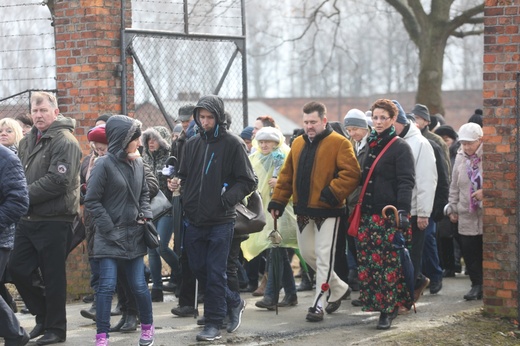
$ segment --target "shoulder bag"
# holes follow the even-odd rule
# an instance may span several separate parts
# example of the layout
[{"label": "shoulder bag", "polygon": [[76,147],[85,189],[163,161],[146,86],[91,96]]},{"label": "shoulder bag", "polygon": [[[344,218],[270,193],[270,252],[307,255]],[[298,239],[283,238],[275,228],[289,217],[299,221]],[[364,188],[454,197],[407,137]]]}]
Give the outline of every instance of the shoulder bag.
[{"label": "shoulder bag", "polygon": [[150,201],[150,205],[154,221],[158,220],[158,219],[167,213],[172,211],[172,205],[171,203],[162,191],[161,192],[160,188],[156,196]]},{"label": "shoulder bag", "polygon": [[[156,228],[152,221],[148,220],[144,220],[143,228],[144,236],[143,234],[144,241],[147,247],[151,249],[156,249],[159,245],[160,238]],[[138,201],[132,190],[132,189],[126,177],[118,166],[116,161],[115,166],[120,172],[128,187],[127,190],[130,194],[139,211],[139,216],[142,217],[143,215]],[[114,160],[114,159],[110,156]]]},{"label": "shoulder bag", "polygon": [[348,220],[349,222],[349,227],[347,233],[353,237],[357,237],[360,222],[361,218],[361,209],[363,198],[365,194],[367,186],[372,174],[375,167],[379,160],[385,152],[392,144],[392,143],[396,141],[398,137],[396,136],[390,140],[380,153],[376,158],[371,166],[364,183],[357,203],[352,214],[350,216]]},{"label": "shoulder bag", "polygon": [[247,206],[242,203],[238,203],[236,206],[237,216],[235,222],[234,235],[245,235],[262,231],[266,224],[266,217],[264,212],[262,200],[260,194],[255,190],[249,197]]}]

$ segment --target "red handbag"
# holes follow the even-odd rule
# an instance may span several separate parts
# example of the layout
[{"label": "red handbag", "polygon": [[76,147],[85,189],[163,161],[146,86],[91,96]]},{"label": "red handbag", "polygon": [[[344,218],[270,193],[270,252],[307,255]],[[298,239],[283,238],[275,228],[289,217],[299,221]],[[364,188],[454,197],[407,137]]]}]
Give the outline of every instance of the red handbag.
[{"label": "red handbag", "polygon": [[392,144],[392,143],[396,141],[398,137],[396,136],[391,139],[376,158],[371,166],[364,183],[357,203],[353,211],[348,220],[349,222],[349,227],[347,233],[353,237],[357,237],[358,232],[361,219],[361,207],[368,183],[375,167],[380,158],[384,153]]}]

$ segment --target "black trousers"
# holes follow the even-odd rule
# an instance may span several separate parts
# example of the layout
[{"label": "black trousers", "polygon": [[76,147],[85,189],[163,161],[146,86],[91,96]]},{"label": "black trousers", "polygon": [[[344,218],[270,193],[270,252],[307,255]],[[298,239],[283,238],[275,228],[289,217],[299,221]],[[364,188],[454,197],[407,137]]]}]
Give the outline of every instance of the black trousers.
[{"label": "black trousers", "polygon": [[[19,220],[15,236],[15,242],[9,265],[9,269],[14,283],[31,314],[36,315],[36,323],[42,323],[46,331],[50,331],[62,338],[66,337],[67,322],[66,313],[67,282],[66,277],[66,258],[72,234],[72,222],[58,221],[33,221]],[[35,278],[38,268],[41,273],[44,285],[35,285]]]},{"label": "black trousers", "polygon": [[425,231],[418,228],[417,221],[417,216],[411,216],[412,236],[412,247],[410,253],[411,260],[414,267],[414,278],[416,282],[416,287],[419,276],[423,277],[421,273],[422,263],[422,258],[425,240]]},{"label": "black trousers", "polygon": [[346,252],[347,244],[346,236],[348,228],[348,217],[343,215],[340,219],[340,225],[338,231],[336,246],[334,267],[334,271],[339,277],[339,278],[345,282],[348,282],[349,269],[347,256]]},{"label": "black trousers", "polygon": [[482,235],[470,236],[460,235],[462,246],[462,251],[464,255],[464,259],[467,271],[471,280],[472,286],[478,285],[482,285],[483,281],[483,239]]}]

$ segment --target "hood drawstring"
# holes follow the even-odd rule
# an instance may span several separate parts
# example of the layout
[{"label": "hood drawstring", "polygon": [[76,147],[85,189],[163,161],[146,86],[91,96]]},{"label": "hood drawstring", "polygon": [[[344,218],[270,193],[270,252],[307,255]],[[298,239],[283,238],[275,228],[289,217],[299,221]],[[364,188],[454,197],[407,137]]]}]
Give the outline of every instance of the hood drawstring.
[{"label": "hood drawstring", "polygon": [[218,137],[219,128],[219,124],[217,124],[215,128],[214,135],[214,137]]}]

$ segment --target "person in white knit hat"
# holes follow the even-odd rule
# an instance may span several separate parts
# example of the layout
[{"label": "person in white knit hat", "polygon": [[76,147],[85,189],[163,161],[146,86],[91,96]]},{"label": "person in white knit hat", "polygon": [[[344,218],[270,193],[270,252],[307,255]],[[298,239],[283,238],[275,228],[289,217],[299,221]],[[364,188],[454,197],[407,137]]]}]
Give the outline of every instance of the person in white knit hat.
[{"label": "person in white knit hat", "polygon": [[[364,154],[367,149],[367,139],[371,131],[370,127],[367,120],[367,114],[359,109],[350,109],[344,117],[344,127],[351,140],[360,167],[363,167],[363,162]],[[359,285],[357,265],[357,253],[356,248],[355,239],[347,234],[348,248],[348,266],[349,268],[348,283],[355,291],[359,290]],[[358,201],[361,190],[361,186],[358,186],[356,190],[347,198],[348,209],[350,214],[354,210],[355,206]],[[352,303],[355,306],[360,306],[358,300],[353,300]]]},{"label": "person in white knit hat", "polygon": [[358,109],[352,109],[347,112],[344,118],[344,127],[347,133],[351,139],[353,143],[357,158],[359,158],[359,152],[363,149],[366,144],[366,140],[370,132],[370,130],[365,113]]}]

